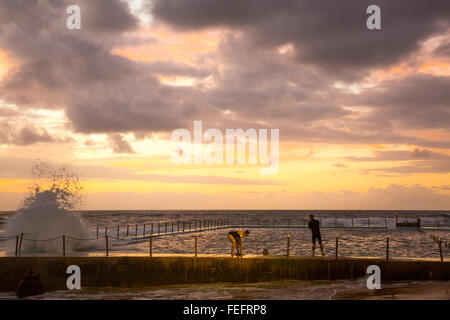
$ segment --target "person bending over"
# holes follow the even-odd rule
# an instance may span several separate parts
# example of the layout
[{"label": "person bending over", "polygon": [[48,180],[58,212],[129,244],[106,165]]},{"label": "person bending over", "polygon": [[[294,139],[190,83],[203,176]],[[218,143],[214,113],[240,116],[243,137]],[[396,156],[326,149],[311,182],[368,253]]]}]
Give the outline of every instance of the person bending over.
[{"label": "person bending over", "polygon": [[243,256],[243,249],[244,249],[243,245],[242,240],[244,236],[248,236],[250,232],[247,229],[244,233],[244,231],[230,231],[228,234],[228,238],[232,244],[231,252],[231,256],[234,257],[234,251],[236,247],[236,254],[239,258]]}]

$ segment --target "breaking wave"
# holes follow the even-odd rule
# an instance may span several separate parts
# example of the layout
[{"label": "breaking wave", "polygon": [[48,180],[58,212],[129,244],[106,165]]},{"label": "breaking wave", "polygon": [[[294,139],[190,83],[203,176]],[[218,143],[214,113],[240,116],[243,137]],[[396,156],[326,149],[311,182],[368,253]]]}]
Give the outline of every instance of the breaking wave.
[{"label": "breaking wave", "polygon": [[34,185],[30,189],[30,193],[24,201],[22,206],[12,218],[7,222],[6,229],[7,236],[14,236],[24,234],[24,239],[22,247],[24,251],[31,250],[35,250],[45,252],[57,252],[61,251],[61,245],[60,241],[50,240],[64,236],[68,237],[78,238],[67,241],[66,250],[83,250],[86,246],[85,241],[79,239],[85,239],[90,237],[86,226],[79,214],[73,211],[81,203],[81,198],[80,193],[82,189],[78,176],[70,171],[65,167],[56,168],[45,162],[37,161],[32,169],[32,173],[35,179]]}]

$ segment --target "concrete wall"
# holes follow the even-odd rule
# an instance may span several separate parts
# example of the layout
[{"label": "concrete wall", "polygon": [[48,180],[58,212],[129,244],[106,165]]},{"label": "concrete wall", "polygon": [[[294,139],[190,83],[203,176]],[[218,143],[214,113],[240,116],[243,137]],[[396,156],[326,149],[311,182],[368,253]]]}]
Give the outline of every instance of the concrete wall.
[{"label": "concrete wall", "polygon": [[78,265],[81,269],[82,287],[140,287],[156,285],[203,283],[226,282],[257,282],[293,279],[303,280],[346,279],[365,277],[367,266],[375,264],[381,268],[382,280],[450,280],[450,262],[412,261],[389,261],[370,259],[342,259],[338,260],[318,258],[290,258],[270,257],[235,259],[220,257],[200,257],[196,259],[189,257],[73,257],[69,258],[57,257],[0,257],[0,291],[15,291],[23,274],[31,270],[41,274],[41,279],[47,290],[66,289],[67,267],[73,264]]}]

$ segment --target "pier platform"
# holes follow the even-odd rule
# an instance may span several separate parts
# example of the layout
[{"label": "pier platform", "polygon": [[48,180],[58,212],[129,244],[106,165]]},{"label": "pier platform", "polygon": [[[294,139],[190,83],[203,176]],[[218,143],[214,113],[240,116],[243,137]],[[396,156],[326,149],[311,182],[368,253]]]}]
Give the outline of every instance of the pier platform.
[{"label": "pier platform", "polygon": [[374,258],[348,258],[320,257],[313,258],[305,257],[282,257],[278,256],[262,257],[245,257],[241,259],[221,256],[163,256],[146,257],[142,256],[116,257],[39,257],[0,257],[0,291],[15,291],[23,275],[31,271],[39,273],[46,290],[65,290],[68,276],[66,272],[68,265],[78,265],[81,270],[81,287],[120,287],[124,288],[182,284],[219,283],[241,283],[262,282],[282,280],[321,280],[354,279],[368,276],[366,272],[368,265],[376,265],[380,267],[382,280],[450,280],[450,262],[446,262],[422,260],[386,260]]}]

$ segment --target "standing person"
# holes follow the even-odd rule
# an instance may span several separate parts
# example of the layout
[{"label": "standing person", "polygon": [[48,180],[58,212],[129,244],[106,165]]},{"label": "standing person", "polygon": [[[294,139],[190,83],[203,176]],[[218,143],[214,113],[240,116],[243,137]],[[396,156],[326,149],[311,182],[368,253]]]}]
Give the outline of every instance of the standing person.
[{"label": "standing person", "polygon": [[319,242],[321,253],[324,257],[322,240],[320,230],[320,221],[316,219],[314,219],[314,215],[310,214],[312,215],[309,216],[310,220],[308,223],[308,226],[312,233],[312,257],[316,256],[315,255],[315,248],[316,240]]},{"label": "standing person", "polygon": [[249,231],[247,229],[244,233],[244,231],[230,231],[228,234],[228,238],[232,244],[231,252],[231,256],[234,257],[234,249],[236,248],[238,258],[239,256],[243,257],[243,247],[242,240],[244,236],[248,236],[249,235]]}]

